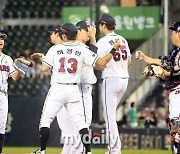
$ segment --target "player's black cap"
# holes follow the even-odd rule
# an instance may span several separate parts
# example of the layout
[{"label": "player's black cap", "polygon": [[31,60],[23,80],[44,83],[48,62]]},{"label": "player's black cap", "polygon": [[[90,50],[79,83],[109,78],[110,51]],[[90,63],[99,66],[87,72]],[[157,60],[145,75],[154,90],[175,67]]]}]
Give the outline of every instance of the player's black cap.
[{"label": "player's black cap", "polygon": [[3,32],[0,31],[0,37],[1,37],[5,40],[7,37],[7,35]]},{"label": "player's black cap", "polygon": [[99,20],[94,23],[97,25],[97,26],[101,24],[104,24],[110,27],[115,26],[116,25],[116,21],[115,20],[111,15],[107,14],[103,14]]},{"label": "player's black cap", "polygon": [[175,31],[180,32],[180,22],[176,22],[172,25],[174,26],[169,27],[169,29]]},{"label": "player's black cap", "polygon": [[76,27],[81,30],[81,29],[88,30],[88,28],[91,26],[86,22],[88,21],[83,20],[85,21],[78,21],[80,22],[76,23]]},{"label": "player's black cap", "polygon": [[53,27],[53,28],[48,31],[48,32],[52,33],[55,32],[59,32],[60,33],[62,29],[61,30],[62,26],[61,25],[57,25]]},{"label": "player's black cap", "polygon": [[61,29],[63,34],[74,37],[75,36],[77,35],[77,28],[74,24],[70,23],[67,23],[61,26],[63,27]]}]

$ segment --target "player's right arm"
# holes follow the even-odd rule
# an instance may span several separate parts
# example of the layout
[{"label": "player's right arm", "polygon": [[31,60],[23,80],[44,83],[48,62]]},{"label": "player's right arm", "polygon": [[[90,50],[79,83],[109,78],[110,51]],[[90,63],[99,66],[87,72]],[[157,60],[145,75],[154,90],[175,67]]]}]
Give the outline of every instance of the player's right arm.
[{"label": "player's right arm", "polygon": [[103,70],[108,62],[110,61],[113,56],[114,52],[119,49],[120,45],[120,41],[118,40],[116,40],[111,51],[109,52],[111,53],[109,53],[105,56],[101,58],[97,58],[99,59],[97,60],[95,65],[95,69],[99,70]]},{"label": "player's right arm", "polygon": [[[146,55],[141,51],[136,51],[135,55],[136,59],[140,60],[144,60],[146,63],[151,64],[156,64],[160,66],[162,66],[162,63],[160,59],[152,58]],[[169,77],[171,76],[171,74],[168,70],[167,72],[164,68],[164,76]]]},{"label": "player's right arm", "polygon": [[162,64],[160,59],[152,58],[146,55],[141,51],[136,51],[135,55],[136,59],[145,61],[146,63],[151,64],[156,64],[160,66],[162,65],[160,64]]}]

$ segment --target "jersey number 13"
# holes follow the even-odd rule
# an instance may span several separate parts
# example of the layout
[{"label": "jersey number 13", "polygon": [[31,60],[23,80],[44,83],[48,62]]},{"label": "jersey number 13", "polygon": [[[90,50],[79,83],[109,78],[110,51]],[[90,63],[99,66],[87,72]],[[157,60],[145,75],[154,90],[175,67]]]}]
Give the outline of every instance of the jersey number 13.
[{"label": "jersey number 13", "polygon": [[[69,58],[67,61],[67,63],[71,64],[69,68],[67,68],[67,72],[70,73],[75,73],[77,70],[77,60],[74,58]],[[66,59],[67,58],[63,57],[59,60],[60,64],[59,72],[66,72],[65,67]]]}]

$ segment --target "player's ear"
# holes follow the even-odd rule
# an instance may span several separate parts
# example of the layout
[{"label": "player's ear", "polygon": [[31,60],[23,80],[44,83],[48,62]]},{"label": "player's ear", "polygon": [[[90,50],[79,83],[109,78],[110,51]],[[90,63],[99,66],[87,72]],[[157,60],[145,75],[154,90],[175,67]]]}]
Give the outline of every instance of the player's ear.
[{"label": "player's ear", "polygon": [[103,29],[107,29],[107,28],[106,24],[103,24]]},{"label": "player's ear", "polygon": [[66,35],[64,34],[62,34],[62,38],[63,40],[67,39]]},{"label": "player's ear", "polygon": [[82,31],[78,29],[77,34],[77,36],[80,36],[82,34],[80,32]]},{"label": "player's ear", "polygon": [[178,36],[180,39],[180,32],[178,32]]}]

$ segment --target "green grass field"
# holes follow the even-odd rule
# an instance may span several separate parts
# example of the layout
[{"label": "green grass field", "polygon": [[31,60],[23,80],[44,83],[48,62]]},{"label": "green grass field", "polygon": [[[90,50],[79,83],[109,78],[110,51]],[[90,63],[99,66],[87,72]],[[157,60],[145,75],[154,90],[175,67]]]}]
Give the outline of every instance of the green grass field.
[{"label": "green grass field", "polygon": [[[4,147],[3,152],[4,150],[3,154],[29,154],[37,149],[36,147]],[[122,154],[171,154],[171,151],[167,150],[122,150]],[[61,148],[56,148],[48,147],[47,150],[47,154],[60,154]],[[92,149],[93,154],[104,154],[107,150],[108,149]]]}]

